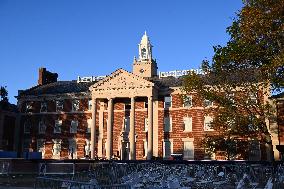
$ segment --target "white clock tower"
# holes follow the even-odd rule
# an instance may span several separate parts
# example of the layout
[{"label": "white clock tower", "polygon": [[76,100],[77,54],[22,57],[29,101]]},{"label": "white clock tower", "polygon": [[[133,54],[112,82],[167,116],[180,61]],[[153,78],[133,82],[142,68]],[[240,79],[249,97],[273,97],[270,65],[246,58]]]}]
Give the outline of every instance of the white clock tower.
[{"label": "white clock tower", "polygon": [[142,77],[147,78],[151,78],[155,76],[157,76],[157,66],[156,61],[152,59],[152,47],[153,47],[150,42],[149,38],[146,33],[146,30],[143,36],[139,45],[138,44],[139,50],[139,57],[138,59],[134,58],[133,69],[133,73]]}]

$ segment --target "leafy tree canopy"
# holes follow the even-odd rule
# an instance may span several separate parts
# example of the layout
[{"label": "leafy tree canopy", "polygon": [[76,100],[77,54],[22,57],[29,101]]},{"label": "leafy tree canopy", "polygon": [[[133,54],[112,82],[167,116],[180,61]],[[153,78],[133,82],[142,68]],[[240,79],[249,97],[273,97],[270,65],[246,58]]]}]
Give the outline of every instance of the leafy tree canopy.
[{"label": "leafy tree canopy", "polygon": [[284,0],[246,0],[243,7],[237,14],[231,25],[227,28],[227,32],[231,37],[225,46],[215,46],[212,61],[206,60],[202,62],[201,67],[205,74],[201,76],[194,73],[189,74],[184,80],[184,89],[187,93],[192,92],[197,92],[200,98],[213,101],[218,106],[214,108],[214,121],[212,126],[216,132],[213,134],[207,134],[203,143],[208,150],[212,152],[219,150],[225,151],[228,159],[243,155],[244,149],[237,146],[244,145],[244,139],[256,140],[266,144],[271,144],[270,134],[266,125],[266,118],[273,116],[273,110],[271,106],[265,98],[274,90],[280,90],[284,85]]}]

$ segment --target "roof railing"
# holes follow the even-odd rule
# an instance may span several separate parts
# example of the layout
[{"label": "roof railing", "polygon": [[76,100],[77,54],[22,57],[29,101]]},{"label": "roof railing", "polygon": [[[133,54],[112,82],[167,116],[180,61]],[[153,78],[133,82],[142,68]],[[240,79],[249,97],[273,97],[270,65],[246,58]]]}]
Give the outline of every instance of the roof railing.
[{"label": "roof railing", "polygon": [[159,78],[170,77],[170,76],[178,78],[179,77],[190,74],[191,73],[195,73],[199,75],[203,75],[205,73],[201,70],[203,69],[191,69],[189,70],[178,70],[163,72],[159,72]]},{"label": "roof railing", "polygon": [[107,76],[94,76],[82,77],[78,76],[77,81],[77,83],[92,82],[101,80],[105,78]]}]

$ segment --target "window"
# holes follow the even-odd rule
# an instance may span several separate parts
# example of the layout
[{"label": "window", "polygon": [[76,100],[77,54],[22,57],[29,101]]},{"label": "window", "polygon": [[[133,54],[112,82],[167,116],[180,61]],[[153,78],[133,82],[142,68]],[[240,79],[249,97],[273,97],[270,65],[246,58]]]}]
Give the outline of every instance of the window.
[{"label": "window", "polygon": [[144,102],[144,108],[147,109],[148,107],[148,102]]},{"label": "window", "polygon": [[47,112],[47,102],[41,102],[41,105],[40,112]]},{"label": "window", "polygon": [[45,151],[45,140],[43,139],[38,139],[37,142],[37,152],[41,152],[42,153],[42,157],[44,157]]},{"label": "window", "polygon": [[72,120],[71,122],[70,129],[70,133],[77,133],[78,121],[79,120]]},{"label": "window", "polygon": [[123,131],[128,132],[130,131],[130,117],[126,117],[124,118],[123,127]]},{"label": "window", "polygon": [[23,148],[24,152],[28,152],[30,148],[31,140],[32,139],[24,139],[23,144]]},{"label": "window", "polygon": [[46,130],[46,124],[44,119],[41,119],[39,122],[38,133],[40,134],[44,134]]},{"label": "window", "polygon": [[257,94],[252,92],[250,92],[248,96],[248,103],[253,104],[257,104]]},{"label": "window", "polygon": [[91,149],[90,145],[91,147],[91,141],[89,139],[85,139],[85,148],[84,146],[85,152],[85,156],[90,156]]},{"label": "window", "polygon": [[147,140],[143,140],[143,157],[147,157],[147,144],[148,146]]},{"label": "window", "polygon": [[212,127],[213,118],[210,116],[205,116],[204,119],[204,131],[213,131],[214,129]]},{"label": "window", "polygon": [[183,99],[183,106],[186,107],[191,107],[192,105],[192,96],[186,95],[185,95]]},{"label": "window", "polygon": [[185,117],[183,118],[184,124],[184,131],[187,132],[192,132],[192,117]]},{"label": "window", "polygon": [[72,100],[72,111],[79,111],[80,105],[80,101],[76,99],[74,100]]},{"label": "window", "polygon": [[24,124],[24,133],[30,133],[32,124],[30,120],[26,120]]},{"label": "window", "polygon": [[55,120],[54,131],[54,133],[61,133],[62,121],[63,120]]},{"label": "window", "polygon": [[235,94],[231,92],[232,93],[228,93],[226,96],[226,97],[233,105],[235,103],[235,99],[234,101],[235,97]]},{"label": "window", "polygon": [[53,156],[59,156],[60,158],[61,146],[62,140],[60,139],[52,139],[53,143],[53,149],[52,150]]},{"label": "window", "polygon": [[87,133],[91,133],[92,121],[92,119],[88,119],[87,122]]},{"label": "window", "polygon": [[213,102],[209,100],[205,99],[204,102],[204,107],[209,107],[213,106]]},{"label": "window", "polygon": [[26,102],[25,111],[27,113],[31,113],[33,111],[33,107],[32,104],[34,103],[30,102]]},{"label": "window", "polygon": [[125,110],[130,110],[131,108],[131,104],[125,104],[124,107]]},{"label": "window", "polygon": [[88,110],[91,111],[92,109],[92,100],[90,98],[88,101]]},{"label": "window", "polygon": [[183,153],[184,159],[194,159],[194,146],[193,141],[184,141],[184,155]]},{"label": "window", "polygon": [[167,96],[165,97],[164,98],[164,108],[168,108],[172,106],[172,97],[171,96]]},{"label": "window", "polygon": [[62,112],[63,111],[63,107],[64,101],[62,100],[57,100],[56,103],[56,111],[58,112]]},{"label": "window", "polygon": [[171,132],[172,130],[172,117],[164,117],[164,132]]},{"label": "window", "polygon": [[75,139],[68,139],[69,146],[68,150],[69,154],[68,152],[69,156],[69,159],[76,159],[77,157],[77,143]]},{"label": "window", "polygon": [[147,132],[148,130],[148,118],[145,118],[144,121],[144,131]]},{"label": "window", "polygon": [[164,158],[169,158],[171,156],[172,152],[172,142],[170,140],[166,139],[165,141],[164,139],[164,146],[163,144],[164,149],[163,152]]}]

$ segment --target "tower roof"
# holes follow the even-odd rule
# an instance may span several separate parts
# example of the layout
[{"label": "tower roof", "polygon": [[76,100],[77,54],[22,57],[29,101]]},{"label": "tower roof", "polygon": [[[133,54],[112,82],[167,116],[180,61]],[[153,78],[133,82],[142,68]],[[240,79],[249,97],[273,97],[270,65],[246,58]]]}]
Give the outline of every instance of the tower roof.
[{"label": "tower roof", "polygon": [[143,35],[141,40],[141,44],[146,44],[150,43],[150,40],[148,36],[147,35],[146,30],[144,34],[145,35]]}]

